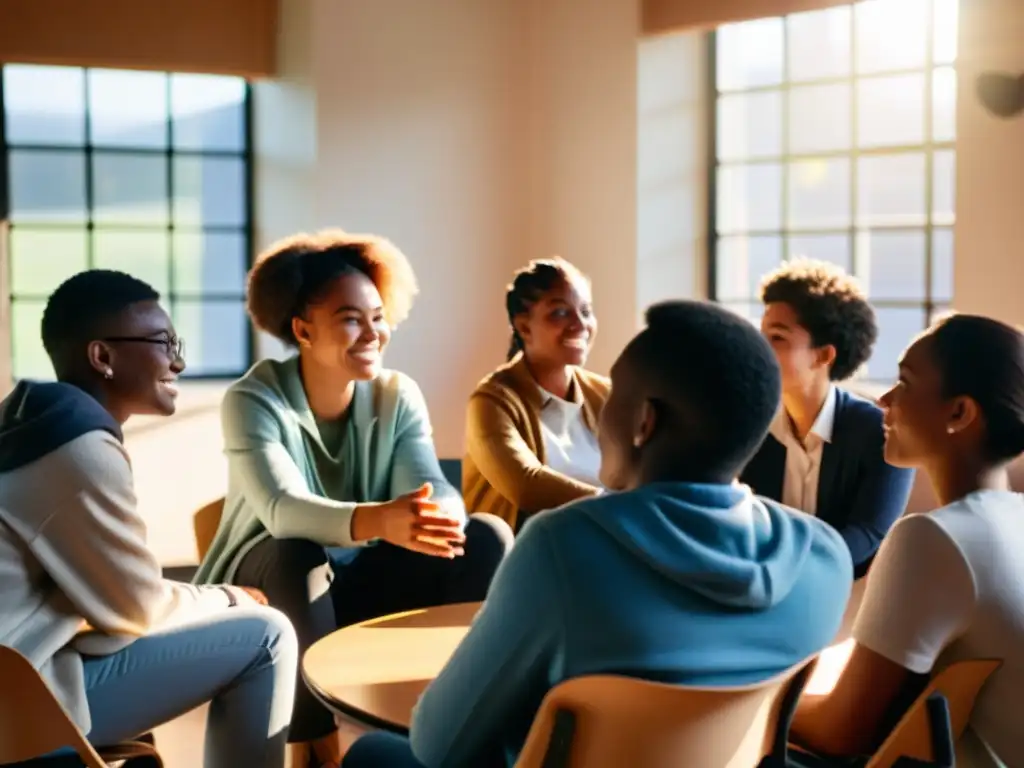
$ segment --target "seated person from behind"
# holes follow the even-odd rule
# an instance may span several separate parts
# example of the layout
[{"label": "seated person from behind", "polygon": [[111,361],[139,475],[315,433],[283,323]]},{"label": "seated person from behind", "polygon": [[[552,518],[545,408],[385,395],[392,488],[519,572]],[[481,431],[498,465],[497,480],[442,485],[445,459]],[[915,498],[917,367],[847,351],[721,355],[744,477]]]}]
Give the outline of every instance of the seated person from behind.
[{"label": "seated person from behind", "polygon": [[855,281],[838,267],[821,262],[794,259],[765,277],[760,290],[765,307],[761,329],[771,344],[782,370],[782,403],[762,446],[741,474],[741,481],[750,485],[754,492],[818,517],[836,528],[849,546],[858,578],[863,575],[887,531],[905,509],[913,481],[913,471],[889,466],[882,457],[883,434],[881,412],[876,405],[834,385],[852,376],[868,359],[878,334],[874,313]]},{"label": "seated person from behind", "polygon": [[[236,587],[196,587],[163,579],[159,562],[146,544],[146,526],[137,509],[130,462],[123,443],[122,425],[133,415],[172,415],[175,409],[174,381],[185,368],[182,346],[154,288],[122,272],[97,270],[78,273],[59,286],[49,298],[42,318],[42,339],[59,381],[45,383],[22,380],[0,405],[0,643],[25,655],[92,743],[102,746],[132,738],[212,700],[206,731],[206,768],[284,768],[284,731],[291,716],[298,654],[295,632],[283,614],[261,605],[263,595]],[[188,475],[170,462],[162,475],[170,490]]]},{"label": "seated person from behind", "polygon": [[1024,496],[1010,491],[1007,467],[1024,452],[1024,335],[1012,327],[982,316],[954,315],[935,324],[910,345],[900,363],[898,383],[881,398],[887,429],[885,456],[894,465],[924,469],[942,507],[929,513],[908,516],[897,522],[879,550],[853,630],[854,650],[837,684],[827,697],[804,697],[794,723],[794,740],[821,752],[838,755],[858,755],[874,752],[932,673],[964,659],[997,659],[1003,662],[982,688],[957,751],[957,766],[1024,766],[1024,742],[1020,726],[1020,707],[1024,691]]},{"label": "seated person from behind", "polygon": [[[404,255],[385,239],[334,230],[282,240],[260,256],[248,279],[248,307],[255,325],[299,351],[285,361],[263,360],[227,391],[221,413],[230,476],[222,523],[196,578],[201,582],[222,580],[258,588],[295,623],[301,651],[339,627],[390,613],[441,604],[483,600],[494,573],[512,541],[511,529],[497,517],[475,514],[468,522],[460,494],[445,481],[434,448],[427,406],[417,384],[406,375],[380,367],[393,328],[408,315],[416,289],[414,274]],[[300,681],[289,736],[293,766],[336,764],[341,753],[334,717]]]},{"label": "seated person from behind", "polygon": [[589,674],[621,674],[680,685],[725,686],[755,683],[776,676],[824,648],[836,634],[853,581],[849,552],[837,532],[819,520],[755,496],[735,478],[765,435],[776,410],[780,389],[778,366],[767,343],[747,321],[716,305],[693,302],[668,302],[648,309],[647,326],[627,347],[612,369],[612,392],[600,418],[601,480],[613,492],[538,514],[524,527],[468,634],[414,709],[410,740],[375,732],[356,742],[343,764],[348,768],[375,766],[482,766],[514,763],[545,694],[564,680]]},{"label": "seated person from behind", "polygon": [[533,261],[517,272],[506,294],[506,307],[513,334],[507,362],[480,382],[470,399],[467,414],[466,454],[463,465],[463,493],[470,508],[499,515],[517,531],[531,514],[598,493],[600,456],[595,431],[597,419],[610,390],[608,379],[583,368],[597,329],[589,281],[577,268],[560,258]]}]

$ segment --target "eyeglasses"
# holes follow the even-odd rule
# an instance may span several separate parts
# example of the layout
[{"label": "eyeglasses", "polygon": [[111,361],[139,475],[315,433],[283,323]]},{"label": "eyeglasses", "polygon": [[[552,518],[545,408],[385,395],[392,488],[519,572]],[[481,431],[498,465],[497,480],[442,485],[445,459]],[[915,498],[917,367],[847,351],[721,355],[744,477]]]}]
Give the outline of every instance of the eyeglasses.
[{"label": "eyeglasses", "polygon": [[185,348],[185,343],[183,339],[179,337],[160,338],[118,336],[114,337],[107,337],[103,341],[114,342],[138,342],[163,345],[168,356],[173,361],[184,360]]}]

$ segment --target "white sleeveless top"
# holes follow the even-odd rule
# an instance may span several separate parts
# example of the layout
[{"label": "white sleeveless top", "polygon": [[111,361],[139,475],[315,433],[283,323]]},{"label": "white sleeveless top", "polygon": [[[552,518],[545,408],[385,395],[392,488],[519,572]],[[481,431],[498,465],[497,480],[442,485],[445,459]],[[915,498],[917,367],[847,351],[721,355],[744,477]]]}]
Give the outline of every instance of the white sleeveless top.
[{"label": "white sleeveless top", "polygon": [[959,660],[979,658],[1002,659],[1002,665],[985,684],[971,714],[968,733],[958,746],[957,765],[972,768],[999,766],[1024,766],[1024,743],[1019,712],[1024,698],[1024,537],[1024,495],[1009,492],[980,491],[929,513],[906,516],[895,524],[879,549],[853,630],[857,642],[915,673],[925,674]]}]

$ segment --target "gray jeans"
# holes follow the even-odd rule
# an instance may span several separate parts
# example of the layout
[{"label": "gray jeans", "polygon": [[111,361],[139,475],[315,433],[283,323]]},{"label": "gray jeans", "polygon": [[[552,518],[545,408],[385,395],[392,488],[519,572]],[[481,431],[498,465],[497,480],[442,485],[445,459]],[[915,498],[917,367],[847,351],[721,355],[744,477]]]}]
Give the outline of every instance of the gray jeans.
[{"label": "gray jeans", "polygon": [[111,656],[84,658],[85,681],[92,723],[89,739],[95,745],[107,745],[138,736],[204,703],[210,702],[205,745],[204,768],[284,768],[287,730],[292,714],[298,655],[296,635],[287,617],[275,610],[255,605],[225,609],[143,637]]}]

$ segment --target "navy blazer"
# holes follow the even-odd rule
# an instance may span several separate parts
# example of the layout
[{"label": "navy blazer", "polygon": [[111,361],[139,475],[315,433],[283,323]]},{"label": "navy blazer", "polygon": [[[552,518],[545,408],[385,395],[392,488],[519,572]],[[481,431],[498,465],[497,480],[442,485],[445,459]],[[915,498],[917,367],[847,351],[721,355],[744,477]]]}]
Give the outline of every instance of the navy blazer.
[{"label": "navy blazer", "polygon": [[[861,576],[889,529],[905,510],[914,478],[914,471],[890,466],[883,459],[884,439],[881,408],[842,389],[838,389],[832,441],[824,443],[818,484],[816,516],[836,528],[848,545],[855,566]],[[739,478],[757,494],[781,502],[785,472],[786,448],[769,433]]]}]

